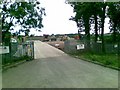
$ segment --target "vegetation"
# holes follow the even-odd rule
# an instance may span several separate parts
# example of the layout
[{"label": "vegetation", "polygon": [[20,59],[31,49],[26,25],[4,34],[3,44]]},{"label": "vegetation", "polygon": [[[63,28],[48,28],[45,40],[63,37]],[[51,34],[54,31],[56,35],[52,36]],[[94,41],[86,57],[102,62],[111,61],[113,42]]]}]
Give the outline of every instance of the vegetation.
[{"label": "vegetation", "polygon": [[[6,54],[2,55],[2,59],[3,58],[5,57],[7,58],[2,61],[2,67],[4,71],[4,67],[5,69],[8,65],[8,67],[12,65],[15,66],[15,64],[19,63],[20,62],[27,61],[31,60],[31,57],[27,56],[17,57],[19,58],[14,57],[10,58],[8,54],[4,55]],[[6,56],[7,56],[8,57],[6,57]]]},{"label": "vegetation", "polygon": [[[94,41],[96,42],[98,41],[98,37],[99,37],[101,42],[102,42],[102,52],[105,53],[105,44],[104,46],[105,40],[104,31],[105,18],[110,18],[110,22],[109,20],[110,26],[110,30],[112,34],[111,35],[112,42],[116,43],[119,42],[120,36],[120,16],[119,18],[120,14],[120,2],[110,2],[112,3],[106,2],[70,2],[69,4],[73,7],[73,11],[76,13],[74,17],[73,16],[69,19],[74,21],[76,22],[78,29],[79,27],[78,34],[82,33],[80,32],[85,32],[85,39],[87,43],[87,46],[86,47],[88,51],[90,51],[90,47],[91,37],[90,33],[91,31],[94,32]],[[90,29],[92,28],[92,25],[94,25],[94,29]]]},{"label": "vegetation", "polygon": [[120,2],[118,3],[108,3],[108,7],[109,7],[108,11],[108,15],[110,19],[110,27],[112,34],[113,32],[112,37],[112,41],[114,42],[118,42],[120,38],[119,39],[120,35],[119,37],[120,31],[120,16],[119,18],[120,14]]},{"label": "vegetation", "polygon": [[29,2],[31,1],[27,2],[6,2],[6,0],[5,1],[3,0],[2,3],[3,4],[0,4],[2,11],[1,10],[2,14],[1,13],[2,21],[2,38],[3,40],[1,41],[5,42],[5,44],[9,42],[10,42],[11,33],[10,33],[13,29],[14,31],[14,27],[19,26],[21,27],[21,29],[16,31],[16,33],[15,31],[16,35],[18,35],[22,32],[24,32],[26,36],[29,34],[31,28],[33,28],[37,30],[41,30],[39,29],[43,27],[42,22],[42,16],[45,15],[45,9],[41,7],[40,6],[40,2],[39,2],[36,0],[33,1],[35,2]]},{"label": "vegetation", "polygon": [[[2,65],[7,66],[5,65],[10,65],[20,61],[26,60],[33,59],[33,58],[26,55],[26,56],[15,57],[10,53],[16,53],[14,52],[13,52],[12,48],[14,48],[10,42],[11,38],[14,37],[16,38],[18,42],[17,44],[16,42],[16,48],[18,48],[17,45],[19,42],[19,45],[22,41],[22,44],[25,40],[24,41],[23,36],[19,35],[21,34],[21,32],[25,34],[25,39],[27,35],[28,37],[29,35],[29,33],[32,28],[33,28],[38,31],[40,31],[40,30],[43,26],[42,22],[43,18],[43,15],[47,15],[45,13],[45,8],[41,7],[40,5],[41,5],[39,1],[37,0],[33,0],[33,2],[30,2],[30,0],[24,0],[21,2],[16,2],[16,0],[8,1],[10,0],[4,0],[0,3],[1,11],[1,18],[2,24],[0,25],[2,28],[2,32],[0,32],[2,34],[1,38],[2,36],[2,45],[10,46],[9,47],[10,52],[7,54],[2,54]],[[15,27],[17,27],[17,26],[21,27],[20,29],[16,30],[15,31]],[[15,33],[12,33],[13,32]]]},{"label": "vegetation", "polygon": [[96,63],[102,65],[116,69],[120,69],[119,62],[117,54],[102,54],[88,53],[82,53],[76,52],[78,53],[72,53],[71,55],[81,59]]},{"label": "vegetation", "polygon": [[[75,11],[75,17],[71,16],[70,20],[72,20],[76,22],[78,28],[78,33],[80,36],[81,32],[85,32],[85,40],[87,45],[86,45],[85,49],[87,49],[87,51],[83,53],[82,53],[79,51],[76,53],[71,52],[73,56],[78,56],[76,57],[91,61],[95,62],[99,63],[98,62],[108,66],[120,68],[118,65],[118,60],[120,56],[120,22],[120,2],[69,2],[69,3],[73,8],[74,13]],[[113,44],[113,45],[117,44],[118,53],[116,54],[107,54],[106,51],[105,44]],[[102,54],[97,54],[100,52],[93,53],[91,52],[92,48],[96,48],[95,46],[91,48],[90,49],[91,45],[90,42],[93,42],[93,40],[96,44],[98,40],[99,42],[100,40],[100,44],[98,45],[101,45]],[[109,28],[110,30],[109,34],[105,34],[104,32],[106,31],[104,30],[105,20],[107,18],[111,19],[109,21],[110,26]],[[92,30],[93,34],[90,33]]]}]

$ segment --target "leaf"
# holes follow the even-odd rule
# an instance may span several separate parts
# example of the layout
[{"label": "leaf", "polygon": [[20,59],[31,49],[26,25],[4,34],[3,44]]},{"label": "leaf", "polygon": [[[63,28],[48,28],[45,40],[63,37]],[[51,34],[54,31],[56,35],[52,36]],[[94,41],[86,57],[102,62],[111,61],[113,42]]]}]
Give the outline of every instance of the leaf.
[{"label": "leaf", "polygon": [[[15,3],[11,3],[3,5],[4,9],[3,7],[2,10],[4,14],[2,17],[3,17],[2,20],[3,21],[2,25],[2,29],[6,31],[10,30],[10,28],[16,24],[19,24],[22,29],[23,30],[19,30],[21,33],[21,31],[23,32],[28,29],[33,28],[41,28],[43,27],[42,22],[42,16],[45,15],[45,9],[39,6],[36,8],[36,5],[38,5],[41,3],[39,2],[34,3],[30,2],[13,2]],[[6,18],[8,17],[13,19],[13,21],[16,20],[18,21],[15,21],[15,23],[6,22],[7,19]],[[39,13],[38,9],[40,10],[41,14]]]}]

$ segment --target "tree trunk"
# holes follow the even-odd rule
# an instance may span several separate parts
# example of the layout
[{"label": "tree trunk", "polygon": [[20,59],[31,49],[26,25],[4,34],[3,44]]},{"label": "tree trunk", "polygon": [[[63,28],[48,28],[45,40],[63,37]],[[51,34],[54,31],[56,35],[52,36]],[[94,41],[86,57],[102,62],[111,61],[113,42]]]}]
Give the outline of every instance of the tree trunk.
[{"label": "tree trunk", "polygon": [[86,42],[86,49],[89,53],[90,49],[90,29],[89,22],[89,18],[86,17],[84,20],[85,22],[85,34],[86,38],[85,36]]},{"label": "tree trunk", "polygon": [[114,24],[113,29],[113,41],[115,44],[116,40],[116,24]]},{"label": "tree trunk", "polygon": [[95,42],[97,42],[98,34],[98,30],[97,23],[98,25],[97,20],[97,16],[98,15],[94,14],[95,24]]},{"label": "tree trunk", "polygon": [[120,69],[120,63],[119,65],[120,61],[120,32],[118,35],[118,41],[117,39],[118,45],[117,49],[118,59],[118,65]]},{"label": "tree trunk", "polygon": [[102,29],[101,34],[102,46],[102,52],[105,53],[105,49],[104,38],[104,26],[105,20],[105,16],[106,4],[104,2],[103,11],[103,12],[101,20],[102,24],[101,27]]}]

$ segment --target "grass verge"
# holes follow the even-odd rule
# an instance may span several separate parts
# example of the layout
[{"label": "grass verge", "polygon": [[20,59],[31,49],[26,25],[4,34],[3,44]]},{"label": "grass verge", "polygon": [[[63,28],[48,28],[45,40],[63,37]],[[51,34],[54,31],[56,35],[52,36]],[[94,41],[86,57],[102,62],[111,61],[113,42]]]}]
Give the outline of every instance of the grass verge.
[{"label": "grass verge", "polygon": [[83,53],[75,52],[77,53],[73,53],[69,54],[77,58],[91,62],[101,65],[107,67],[112,68],[118,70],[120,70],[120,64],[119,66],[120,61],[118,59],[118,55],[116,54],[97,54],[93,53],[95,54],[91,53]]},{"label": "grass verge", "polygon": [[23,57],[16,58],[12,58],[12,61],[11,59],[6,61],[10,61],[12,62],[8,62],[2,63],[2,71],[9,69],[7,68],[16,67],[18,65],[30,60],[32,60],[31,57],[27,56],[23,56]]}]

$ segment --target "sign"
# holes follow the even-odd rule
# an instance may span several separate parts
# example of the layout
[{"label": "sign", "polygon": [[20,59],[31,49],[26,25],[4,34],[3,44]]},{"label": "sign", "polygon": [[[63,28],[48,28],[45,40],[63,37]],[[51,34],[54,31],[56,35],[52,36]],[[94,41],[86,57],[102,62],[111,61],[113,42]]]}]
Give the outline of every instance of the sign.
[{"label": "sign", "polygon": [[117,48],[118,47],[117,43],[115,46],[114,44],[114,48]]},{"label": "sign", "polygon": [[77,45],[77,50],[84,49],[85,48],[84,44],[81,44]]},{"label": "sign", "polygon": [[9,46],[0,46],[0,54],[2,54],[9,53]]},{"label": "sign", "polygon": [[15,38],[11,38],[11,42],[16,43],[17,43],[17,40]]},{"label": "sign", "polygon": [[102,41],[97,41],[97,43],[102,43]]}]

